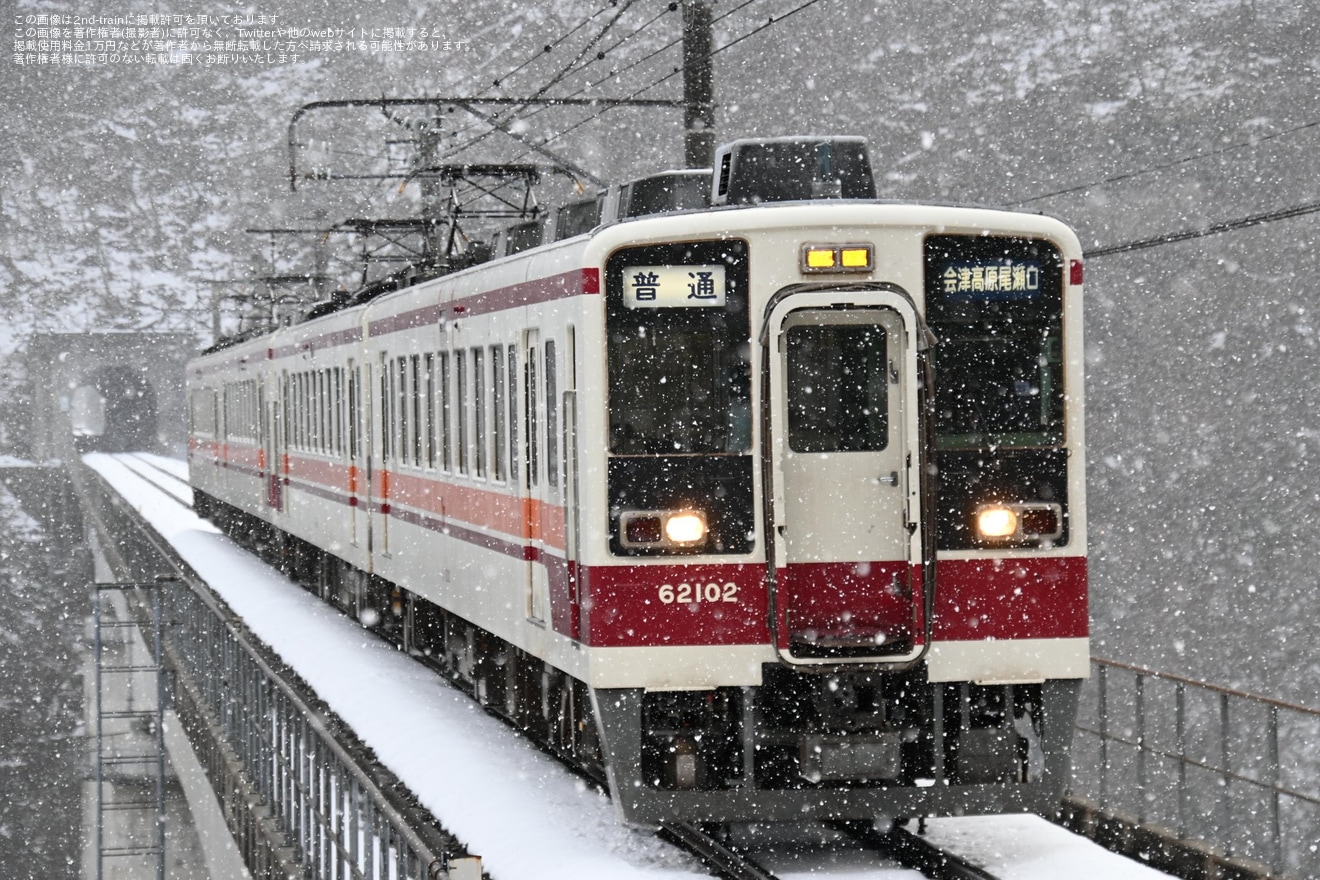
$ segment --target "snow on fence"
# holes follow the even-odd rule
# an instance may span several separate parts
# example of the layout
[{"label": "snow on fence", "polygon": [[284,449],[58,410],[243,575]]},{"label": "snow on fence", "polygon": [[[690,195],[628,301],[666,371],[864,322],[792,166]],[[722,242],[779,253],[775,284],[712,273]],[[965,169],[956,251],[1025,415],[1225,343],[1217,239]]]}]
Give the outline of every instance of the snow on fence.
[{"label": "snow on fence", "polygon": [[1074,794],[1093,800],[1102,812],[1130,816],[1141,826],[1158,826],[1181,841],[1201,842],[1227,859],[1267,866],[1273,876],[1320,877],[1320,735],[1320,711],[1114,661],[1094,659],[1094,676],[1084,693],[1074,745]]},{"label": "snow on fence", "polygon": [[[452,859],[424,841],[412,828],[413,822],[399,812],[339,742],[324,716],[306,703],[229,625],[218,610],[194,591],[182,585],[163,594],[171,623],[168,648],[190,702],[205,711],[207,724],[229,753],[228,767],[237,769],[255,807],[267,838],[274,836],[282,845],[276,854],[259,845],[246,845],[252,828],[234,829],[247,860],[257,876],[283,877],[288,868],[278,868],[273,862],[296,863],[298,876],[320,880],[441,880],[480,875],[479,859]],[[233,785],[215,784],[218,795]]]}]

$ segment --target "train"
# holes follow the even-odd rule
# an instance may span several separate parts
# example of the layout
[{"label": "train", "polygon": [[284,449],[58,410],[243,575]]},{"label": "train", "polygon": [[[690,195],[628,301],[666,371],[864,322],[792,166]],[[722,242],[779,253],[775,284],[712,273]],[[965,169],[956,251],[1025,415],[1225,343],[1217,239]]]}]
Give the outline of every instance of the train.
[{"label": "train", "polygon": [[197,511],[277,562],[299,581],[458,682],[484,706],[607,787],[624,821],[637,825],[870,820],[1056,809],[1068,776],[1080,686],[1089,673],[1082,333],[1083,258],[1076,234],[1056,218],[984,208],[880,201],[865,140],[843,136],[742,139],[717,148],[712,169],[661,173],[609,189],[587,206],[567,206],[558,236],[524,228],[500,233],[471,265],[316,309],[303,321],[216,345],[188,364],[189,464]]}]

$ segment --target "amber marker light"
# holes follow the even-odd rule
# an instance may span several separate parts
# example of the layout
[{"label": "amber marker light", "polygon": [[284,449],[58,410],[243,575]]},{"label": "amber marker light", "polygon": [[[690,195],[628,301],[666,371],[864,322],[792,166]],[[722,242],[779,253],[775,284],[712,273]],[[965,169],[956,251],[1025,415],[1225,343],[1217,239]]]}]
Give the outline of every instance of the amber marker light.
[{"label": "amber marker light", "polygon": [[805,246],[803,256],[803,264],[805,269],[818,271],[832,269],[836,267],[836,250],[831,246]]},{"label": "amber marker light", "polygon": [[847,269],[864,271],[872,269],[872,250],[870,246],[844,246],[840,252],[840,261],[843,268]]},{"label": "amber marker light", "polygon": [[1017,534],[1019,521],[1018,513],[1010,507],[999,505],[991,505],[979,509],[976,513],[976,526],[979,536],[983,538],[1007,538]]},{"label": "amber marker light", "polygon": [[858,243],[852,244],[819,243],[802,245],[800,267],[804,273],[845,272],[854,273],[871,271],[873,267],[873,245]]}]

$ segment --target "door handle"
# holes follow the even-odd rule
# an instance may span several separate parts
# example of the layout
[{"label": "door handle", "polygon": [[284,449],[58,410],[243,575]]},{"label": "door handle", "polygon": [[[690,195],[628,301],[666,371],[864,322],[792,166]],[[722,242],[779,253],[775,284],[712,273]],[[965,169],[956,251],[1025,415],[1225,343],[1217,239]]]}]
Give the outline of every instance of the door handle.
[{"label": "door handle", "polygon": [[892,471],[889,475],[877,477],[878,482],[888,485],[898,487],[898,474],[896,471]]}]

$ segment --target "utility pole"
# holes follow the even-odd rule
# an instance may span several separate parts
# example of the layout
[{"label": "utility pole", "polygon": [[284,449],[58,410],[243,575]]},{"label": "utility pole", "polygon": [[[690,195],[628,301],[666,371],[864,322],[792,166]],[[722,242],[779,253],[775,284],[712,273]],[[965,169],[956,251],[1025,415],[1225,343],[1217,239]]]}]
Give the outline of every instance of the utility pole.
[{"label": "utility pole", "polygon": [[709,0],[683,0],[682,10],[683,14],[684,101],[685,109],[685,163],[688,168],[706,168],[712,165],[715,140],[711,53],[712,35],[712,14]]},{"label": "utility pole", "polygon": [[438,167],[440,163],[441,119],[441,107],[437,104],[429,118],[411,121],[410,126],[415,130],[417,137],[417,153],[415,159],[415,170],[420,176],[419,182],[422,196],[422,218],[427,224],[422,235],[426,258],[434,263],[441,261],[445,253],[441,239],[440,226],[445,213],[444,195],[437,179]]}]

